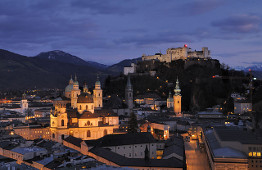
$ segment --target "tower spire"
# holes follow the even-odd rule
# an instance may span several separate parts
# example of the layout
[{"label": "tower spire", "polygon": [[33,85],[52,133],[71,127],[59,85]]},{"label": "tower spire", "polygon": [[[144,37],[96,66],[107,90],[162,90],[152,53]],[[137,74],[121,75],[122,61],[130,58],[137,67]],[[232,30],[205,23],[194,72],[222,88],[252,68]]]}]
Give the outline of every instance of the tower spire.
[{"label": "tower spire", "polygon": [[77,77],[75,72],[75,81],[77,81]]},{"label": "tower spire", "polygon": [[180,94],[181,90],[179,86],[179,81],[177,76],[176,85],[176,86],[174,90],[176,96],[177,95],[182,95]]},{"label": "tower spire", "polygon": [[130,79],[130,75],[128,75],[128,78],[126,88],[131,89],[132,87],[131,80]]}]

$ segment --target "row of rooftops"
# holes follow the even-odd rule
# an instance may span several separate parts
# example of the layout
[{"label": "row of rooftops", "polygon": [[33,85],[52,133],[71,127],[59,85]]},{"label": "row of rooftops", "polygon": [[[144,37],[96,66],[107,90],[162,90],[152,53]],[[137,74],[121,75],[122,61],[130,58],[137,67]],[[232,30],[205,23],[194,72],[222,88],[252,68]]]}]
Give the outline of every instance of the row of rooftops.
[{"label": "row of rooftops", "polygon": [[[87,140],[83,141],[79,138],[77,138],[70,136],[65,139],[66,142],[71,143],[76,146],[81,147],[81,143],[84,142],[87,146],[92,148],[88,151],[94,154],[116,164],[120,166],[137,167],[159,167],[180,168],[184,167],[185,160],[181,160],[174,157],[167,159],[154,159],[132,158],[128,158],[111,151],[105,147],[117,146],[128,145],[140,144],[157,143],[163,143],[163,141],[159,141],[155,140],[151,133],[147,132],[141,133],[133,133],[121,134],[107,135],[99,139],[95,140]],[[166,148],[164,151],[165,156],[169,155],[175,152],[178,156],[179,155],[184,158],[185,153],[184,148],[183,138],[179,135],[174,135],[170,140],[166,141]]]}]

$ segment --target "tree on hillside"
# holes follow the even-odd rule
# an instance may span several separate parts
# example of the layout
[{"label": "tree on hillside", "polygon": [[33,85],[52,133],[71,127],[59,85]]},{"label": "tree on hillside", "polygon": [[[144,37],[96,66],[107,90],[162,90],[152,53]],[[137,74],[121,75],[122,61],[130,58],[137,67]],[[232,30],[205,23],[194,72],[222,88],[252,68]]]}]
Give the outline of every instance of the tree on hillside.
[{"label": "tree on hillside", "polygon": [[136,115],[132,112],[130,116],[130,120],[128,122],[128,133],[137,133],[138,129],[138,126],[137,119]]}]

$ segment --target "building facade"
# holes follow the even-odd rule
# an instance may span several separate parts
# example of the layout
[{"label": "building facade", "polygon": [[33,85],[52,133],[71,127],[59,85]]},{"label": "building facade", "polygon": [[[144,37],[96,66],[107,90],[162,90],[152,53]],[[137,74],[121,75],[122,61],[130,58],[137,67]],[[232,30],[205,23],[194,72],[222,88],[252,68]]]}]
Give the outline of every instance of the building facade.
[{"label": "building facade", "polygon": [[208,47],[204,47],[203,46],[202,51],[192,51],[185,43],[184,47],[173,48],[169,48],[166,50],[166,54],[156,53],[158,54],[148,56],[144,55],[143,54],[142,59],[143,61],[150,60],[158,60],[161,62],[170,62],[175,60],[182,59],[184,60],[188,58],[198,58],[207,59],[211,58],[210,56],[210,52],[208,49]]},{"label": "building facade", "polygon": [[[69,81],[69,85],[73,84],[72,89],[67,86],[65,90],[65,98],[59,98],[53,101],[54,108],[50,114],[50,139],[62,143],[63,139],[69,136],[73,136],[85,140],[89,140],[101,138],[105,135],[114,133],[114,129],[119,129],[119,119],[117,115],[111,110],[105,110],[101,107],[103,106],[101,84],[98,80],[95,84],[95,88],[92,95],[88,90],[86,84],[84,87],[82,92],[80,91],[78,82],[77,83],[76,77],[74,82]],[[71,89],[71,93],[69,90]]]}]

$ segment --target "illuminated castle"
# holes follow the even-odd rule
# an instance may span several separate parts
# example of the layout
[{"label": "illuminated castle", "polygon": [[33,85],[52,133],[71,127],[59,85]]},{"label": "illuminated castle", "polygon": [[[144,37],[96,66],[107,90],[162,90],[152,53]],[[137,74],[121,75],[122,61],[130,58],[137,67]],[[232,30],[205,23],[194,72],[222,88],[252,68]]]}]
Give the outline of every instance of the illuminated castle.
[{"label": "illuminated castle", "polygon": [[103,109],[102,91],[101,84],[98,79],[95,84],[95,88],[93,91],[93,95],[89,92],[86,83],[83,87],[83,92],[79,88],[79,84],[76,76],[74,81],[72,78],[69,81],[69,85],[65,89],[65,97],[56,99],[53,103],[55,109],[51,110],[50,119],[50,129],[51,139],[58,142],[62,142],[63,139],[70,135],[84,140],[88,140],[97,139],[102,137],[108,134],[113,134],[114,130],[119,128],[119,117],[112,111]]},{"label": "illuminated castle", "polygon": [[150,56],[143,55],[142,58],[143,61],[150,60],[158,60],[161,62],[170,62],[175,60],[182,59],[184,60],[188,58],[199,58],[206,59],[211,58],[210,56],[210,52],[207,47],[203,47],[202,50],[203,51],[192,51],[185,43],[184,47],[173,48],[169,48],[166,50],[166,54],[156,53],[158,54],[152,55],[148,55]]}]

